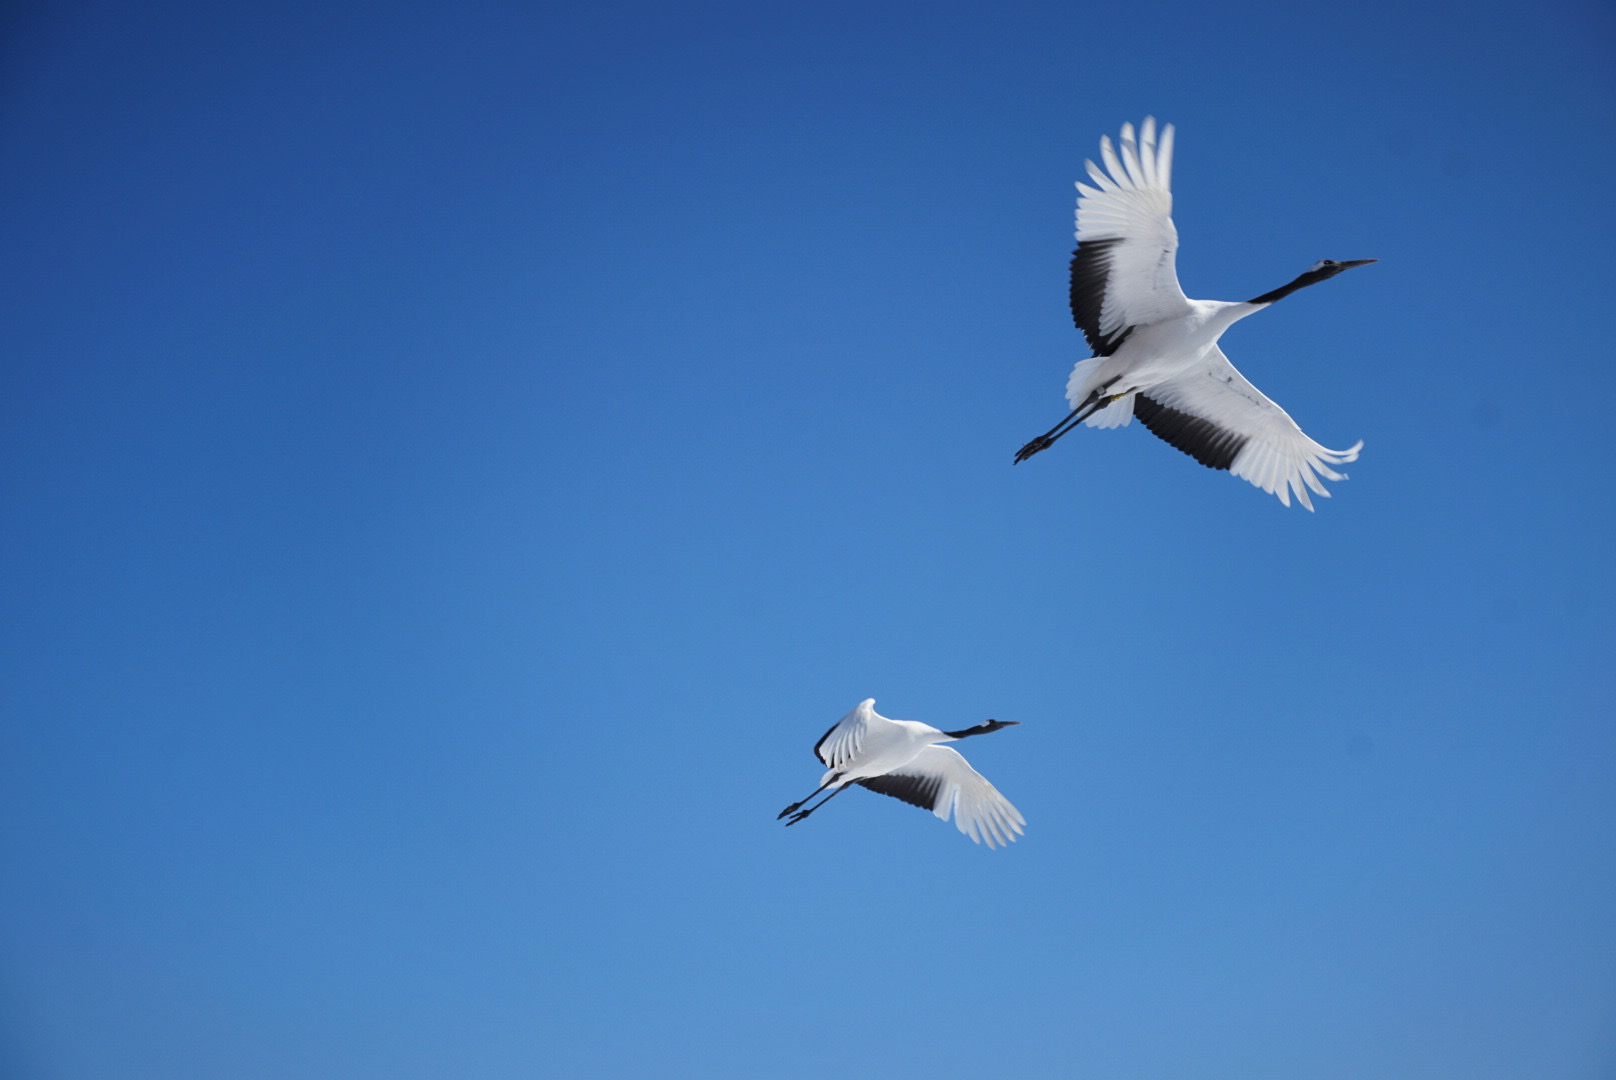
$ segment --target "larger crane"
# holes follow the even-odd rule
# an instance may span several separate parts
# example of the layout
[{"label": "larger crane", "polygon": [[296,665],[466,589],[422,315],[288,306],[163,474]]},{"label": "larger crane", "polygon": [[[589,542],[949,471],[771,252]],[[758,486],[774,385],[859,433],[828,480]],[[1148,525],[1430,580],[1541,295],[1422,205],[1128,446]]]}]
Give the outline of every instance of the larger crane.
[{"label": "larger crane", "polygon": [[1345,450],[1328,449],[1304,434],[1288,414],[1245,379],[1216,345],[1230,325],[1301,289],[1376,260],[1320,261],[1289,283],[1245,302],[1189,300],[1176,277],[1177,232],[1171,217],[1170,175],[1175,128],[1165,124],[1158,143],[1155,119],[1147,116],[1136,139],[1132,124],[1123,124],[1118,152],[1104,135],[1099,143],[1105,170],[1086,160],[1086,169],[1095,186],[1078,182],[1077,248],[1071,263],[1070,301],[1073,317],[1095,355],[1076,364],[1067,384],[1067,399],[1073,410],[1055,427],[1025,444],[1015,456],[1016,464],[1043,450],[1080,423],[1101,429],[1127,425],[1135,415],[1153,433],[1210,468],[1226,470],[1277,496],[1288,507],[1292,493],[1306,509],[1314,509],[1308,493],[1329,496],[1319,477],[1338,481],[1346,477],[1329,467],[1356,460],[1362,441]]}]

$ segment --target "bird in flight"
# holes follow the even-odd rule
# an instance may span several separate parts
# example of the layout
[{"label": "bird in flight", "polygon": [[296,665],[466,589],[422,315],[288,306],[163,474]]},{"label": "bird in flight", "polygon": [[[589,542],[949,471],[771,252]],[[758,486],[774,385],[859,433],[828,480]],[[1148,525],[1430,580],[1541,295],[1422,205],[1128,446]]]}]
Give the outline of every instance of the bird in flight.
[{"label": "bird in flight", "polygon": [[[828,768],[814,793],[782,811],[777,817],[791,815],[788,826],[803,820],[853,783],[929,810],[945,822],[952,812],[957,828],[977,843],[986,842],[989,848],[1014,842],[1026,820],[996,788],[972,768],[960,753],[942,744],[1015,726],[1017,721],[988,720],[972,728],[946,732],[922,723],[884,718],[874,711],[874,699],[864,700],[822,736],[813,751]],[[803,805],[828,790],[817,805],[802,810]]]},{"label": "bird in flight", "polygon": [[1147,116],[1136,137],[1132,124],[1123,124],[1118,148],[1103,136],[1100,145],[1105,170],[1085,161],[1093,186],[1078,182],[1077,248],[1071,263],[1070,301],[1073,317],[1095,355],[1076,364],[1066,387],[1071,413],[1052,429],[1026,443],[1015,456],[1016,464],[1046,449],[1079,423],[1098,428],[1125,426],[1136,415],[1152,433],[1211,468],[1229,471],[1289,504],[1292,493],[1311,512],[1309,493],[1330,495],[1319,478],[1346,479],[1330,467],[1356,460],[1362,441],[1345,450],[1330,450],[1304,434],[1288,414],[1242,377],[1217,345],[1229,326],[1301,289],[1376,260],[1320,261],[1287,284],[1244,302],[1189,300],[1176,277],[1177,232],[1171,217],[1170,175],[1175,128],[1165,124],[1158,143],[1155,119]]}]

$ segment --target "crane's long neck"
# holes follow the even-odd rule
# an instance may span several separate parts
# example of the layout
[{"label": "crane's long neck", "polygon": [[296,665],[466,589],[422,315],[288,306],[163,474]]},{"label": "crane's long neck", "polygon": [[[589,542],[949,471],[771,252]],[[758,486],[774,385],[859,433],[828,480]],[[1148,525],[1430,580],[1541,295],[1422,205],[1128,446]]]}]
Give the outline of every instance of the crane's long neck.
[{"label": "crane's long neck", "polygon": [[1271,304],[1303,288],[1334,276],[1335,270],[1322,271],[1316,269],[1305,272],[1289,283],[1253,299],[1247,302],[1258,305]]},{"label": "crane's long neck", "polygon": [[1006,722],[994,720],[990,720],[971,728],[948,732],[941,732],[951,740],[957,740],[969,737],[993,732],[1008,726],[1014,726],[1017,722]]},{"label": "crane's long neck", "polygon": [[1208,341],[1215,343],[1229,327],[1238,321],[1261,310],[1262,306],[1252,302],[1196,301],[1192,303],[1206,307],[1210,313],[1206,319],[1203,329]]}]

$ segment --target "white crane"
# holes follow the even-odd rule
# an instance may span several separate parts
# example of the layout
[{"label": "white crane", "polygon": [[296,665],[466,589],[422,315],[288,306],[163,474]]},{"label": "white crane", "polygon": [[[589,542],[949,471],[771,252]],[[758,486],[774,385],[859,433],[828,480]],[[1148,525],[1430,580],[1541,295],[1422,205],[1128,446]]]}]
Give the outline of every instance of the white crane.
[{"label": "white crane", "polygon": [[[874,699],[865,699],[822,736],[813,751],[828,768],[815,792],[779,813],[781,818],[791,815],[788,826],[801,821],[853,783],[931,811],[945,822],[952,812],[958,829],[979,844],[984,838],[989,848],[1014,841],[1026,820],[996,788],[972,768],[958,752],[941,744],[1014,726],[1020,722],[991,720],[967,729],[948,733],[919,722],[888,719],[874,712]],[[827,789],[830,793],[812,808],[799,808]]]},{"label": "white crane", "polygon": [[1289,283],[1246,302],[1189,300],[1176,277],[1177,233],[1171,217],[1170,173],[1175,128],[1165,125],[1158,144],[1154,118],[1146,117],[1136,140],[1132,124],[1122,126],[1119,155],[1105,136],[1100,143],[1104,172],[1091,161],[1084,162],[1095,187],[1078,182],[1077,247],[1071,265],[1070,303],[1074,319],[1095,355],[1075,365],[1066,392],[1072,411],[1060,424],[1024,445],[1014,459],[1018,463],[1048,447],[1079,423],[1098,428],[1126,426],[1135,415],[1157,436],[1213,469],[1226,469],[1290,505],[1291,493],[1311,512],[1308,489],[1321,496],[1330,495],[1318,478],[1345,479],[1329,467],[1356,460],[1362,441],[1346,450],[1330,450],[1306,436],[1285,411],[1246,381],[1217,346],[1218,339],[1233,324],[1300,289],[1377,260],[1321,261]]}]

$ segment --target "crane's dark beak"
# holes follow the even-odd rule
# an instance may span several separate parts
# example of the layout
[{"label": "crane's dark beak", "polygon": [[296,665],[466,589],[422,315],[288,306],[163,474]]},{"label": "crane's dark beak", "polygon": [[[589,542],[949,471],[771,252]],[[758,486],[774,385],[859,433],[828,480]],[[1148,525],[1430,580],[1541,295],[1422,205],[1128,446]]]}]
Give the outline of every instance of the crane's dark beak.
[{"label": "crane's dark beak", "polygon": [[1378,262],[1378,259],[1364,259],[1362,260],[1343,261],[1338,264],[1341,270],[1343,270]]}]

